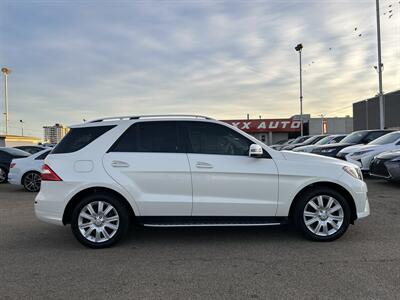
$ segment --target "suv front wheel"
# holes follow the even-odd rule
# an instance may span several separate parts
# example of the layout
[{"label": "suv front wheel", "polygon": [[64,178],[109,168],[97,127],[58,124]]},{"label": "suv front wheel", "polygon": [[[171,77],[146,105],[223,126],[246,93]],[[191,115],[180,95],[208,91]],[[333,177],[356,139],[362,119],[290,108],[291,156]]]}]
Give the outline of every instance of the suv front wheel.
[{"label": "suv front wheel", "polygon": [[113,196],[105,193],[97,193],[85,197],[74,209],[72,214],[71,225],[72,231],[79,242],[88,247],[95,248],[103,248],[111,246],[124,236],[129,226],[129,215],[125,207],[120,200]]},{"label": "suv front wheel", "polygon": [[350,221],[350,208],[346,200],[341,194],[330,188],[318,188],[304,194],[298,202],[295,211],[295,220],[297,228],[301,230],[305,237],[317,241],[332,241],[342,236],[348,228]]}]

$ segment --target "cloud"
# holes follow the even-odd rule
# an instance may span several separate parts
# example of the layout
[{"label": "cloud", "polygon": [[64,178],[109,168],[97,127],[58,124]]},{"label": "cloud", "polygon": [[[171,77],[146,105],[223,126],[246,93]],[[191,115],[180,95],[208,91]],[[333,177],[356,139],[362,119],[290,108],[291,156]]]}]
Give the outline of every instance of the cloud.
[{"label": "cloud", "polygon": [[[10,79],[10,108],[13,127],[17,130],[19,118],[25,120],[27,129],[40,136],[42,126],[58,122],[69,124],[78,123],[83,119],[112,115],[164,113],[199,113],[221,118],[242,118],[247,114],[266,117],[287,117],[298,113],[298,56],[293,47],[301,41],[304,45],[303,57],[304,75],[304,107],[306,112],[313,114],[351,114],[351,103],[374,95],[377,90],[377,77],[373,67],[376,63],[375,0],[334,2],[296,1],[160,2],[120,2],[92,1],[57,2],[2,2],[0,9],[0,56],[2,63],[14,69]],[[382,19],[384,72],[384,89],[389,91],[400,87],[400,13],[390,20]]]}]

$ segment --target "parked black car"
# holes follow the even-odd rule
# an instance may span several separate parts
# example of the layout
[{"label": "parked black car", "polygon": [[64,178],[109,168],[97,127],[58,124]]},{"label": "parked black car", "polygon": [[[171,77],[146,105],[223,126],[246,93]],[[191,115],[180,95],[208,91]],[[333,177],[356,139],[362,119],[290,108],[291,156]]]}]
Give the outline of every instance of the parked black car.
[{"label": "parked black car", "polygon": [[384,152],[376,156],[372,161],[370,165],[370,175],[376,177],[384,178],[388,180],[395,181],[400,181],[400,150],[396,151],[390,152]]},{"label": "parked black car", "polygon": [[388,133],[393,132],[390,130],[365,130],[361,131],[356,131],[352,133],[346,137],[338,143],[334,144],[322,145],[313,149],[311,153],[332,157],[342,158],[337,156],[338,152],[343,149],[347,147],[359,144],[367,144],[372,141]]},{"label": "parked black car", "polygon": [[7,179],[11,161],[15,158],[22,158],[30,156],[31,154],[22,150],[14,148],[2,147],[0,147],[0,183],[4,183],[7,182]]},{"label": "parked black car", "polygon": [[297,143],[293,143],[289,145],[282,148],[281,150],[291,150],[295,148],[305,146],[312,145],[316,143],[328,135],[315,135],[309,137],[303,141]]},{"label": "parked black car", "polygon": [[25,146],[19,146],[13,147],[22,150],[31,154],[34,154],[43,150],[47,148],[42,146],[27,145]]}]

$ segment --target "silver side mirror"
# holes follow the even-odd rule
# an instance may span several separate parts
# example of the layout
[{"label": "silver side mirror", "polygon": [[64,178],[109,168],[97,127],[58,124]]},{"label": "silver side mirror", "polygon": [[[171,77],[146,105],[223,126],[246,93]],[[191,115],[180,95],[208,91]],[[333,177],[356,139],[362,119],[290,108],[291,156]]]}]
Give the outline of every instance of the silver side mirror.
[{"label": "silver side mirror", "polygon": [[249,152],[249,156],[252,157],[262,157],[263,155],[263,149],[260,145],[256,144],[251,144],[250,147]]}]

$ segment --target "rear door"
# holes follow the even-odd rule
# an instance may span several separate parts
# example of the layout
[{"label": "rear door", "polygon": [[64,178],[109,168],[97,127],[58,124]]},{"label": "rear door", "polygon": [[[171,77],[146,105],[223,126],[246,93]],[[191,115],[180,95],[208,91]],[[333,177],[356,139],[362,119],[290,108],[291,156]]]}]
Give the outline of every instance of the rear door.
[{"label": "rear door", "polygon": [[193,195],[193,216],[276,216],[278,196],[278,174],[276,165],[266,152],[264,158],[257,158],[249,157],[249,147],[253,142],[233,129],[217,123],[188,121],[184,123],[187,130],[188,148],[188,156],[192,173]]},{"label": "rear door", "polygon": [[190,216],[192,208],[192,198],[191,175],[188,160],[181,141],[180,131],[176,121],[142,121],[131,125],[104,156],[103,163],[106,170],[113,179],[127,190],[135,200],[142,216]]}]

